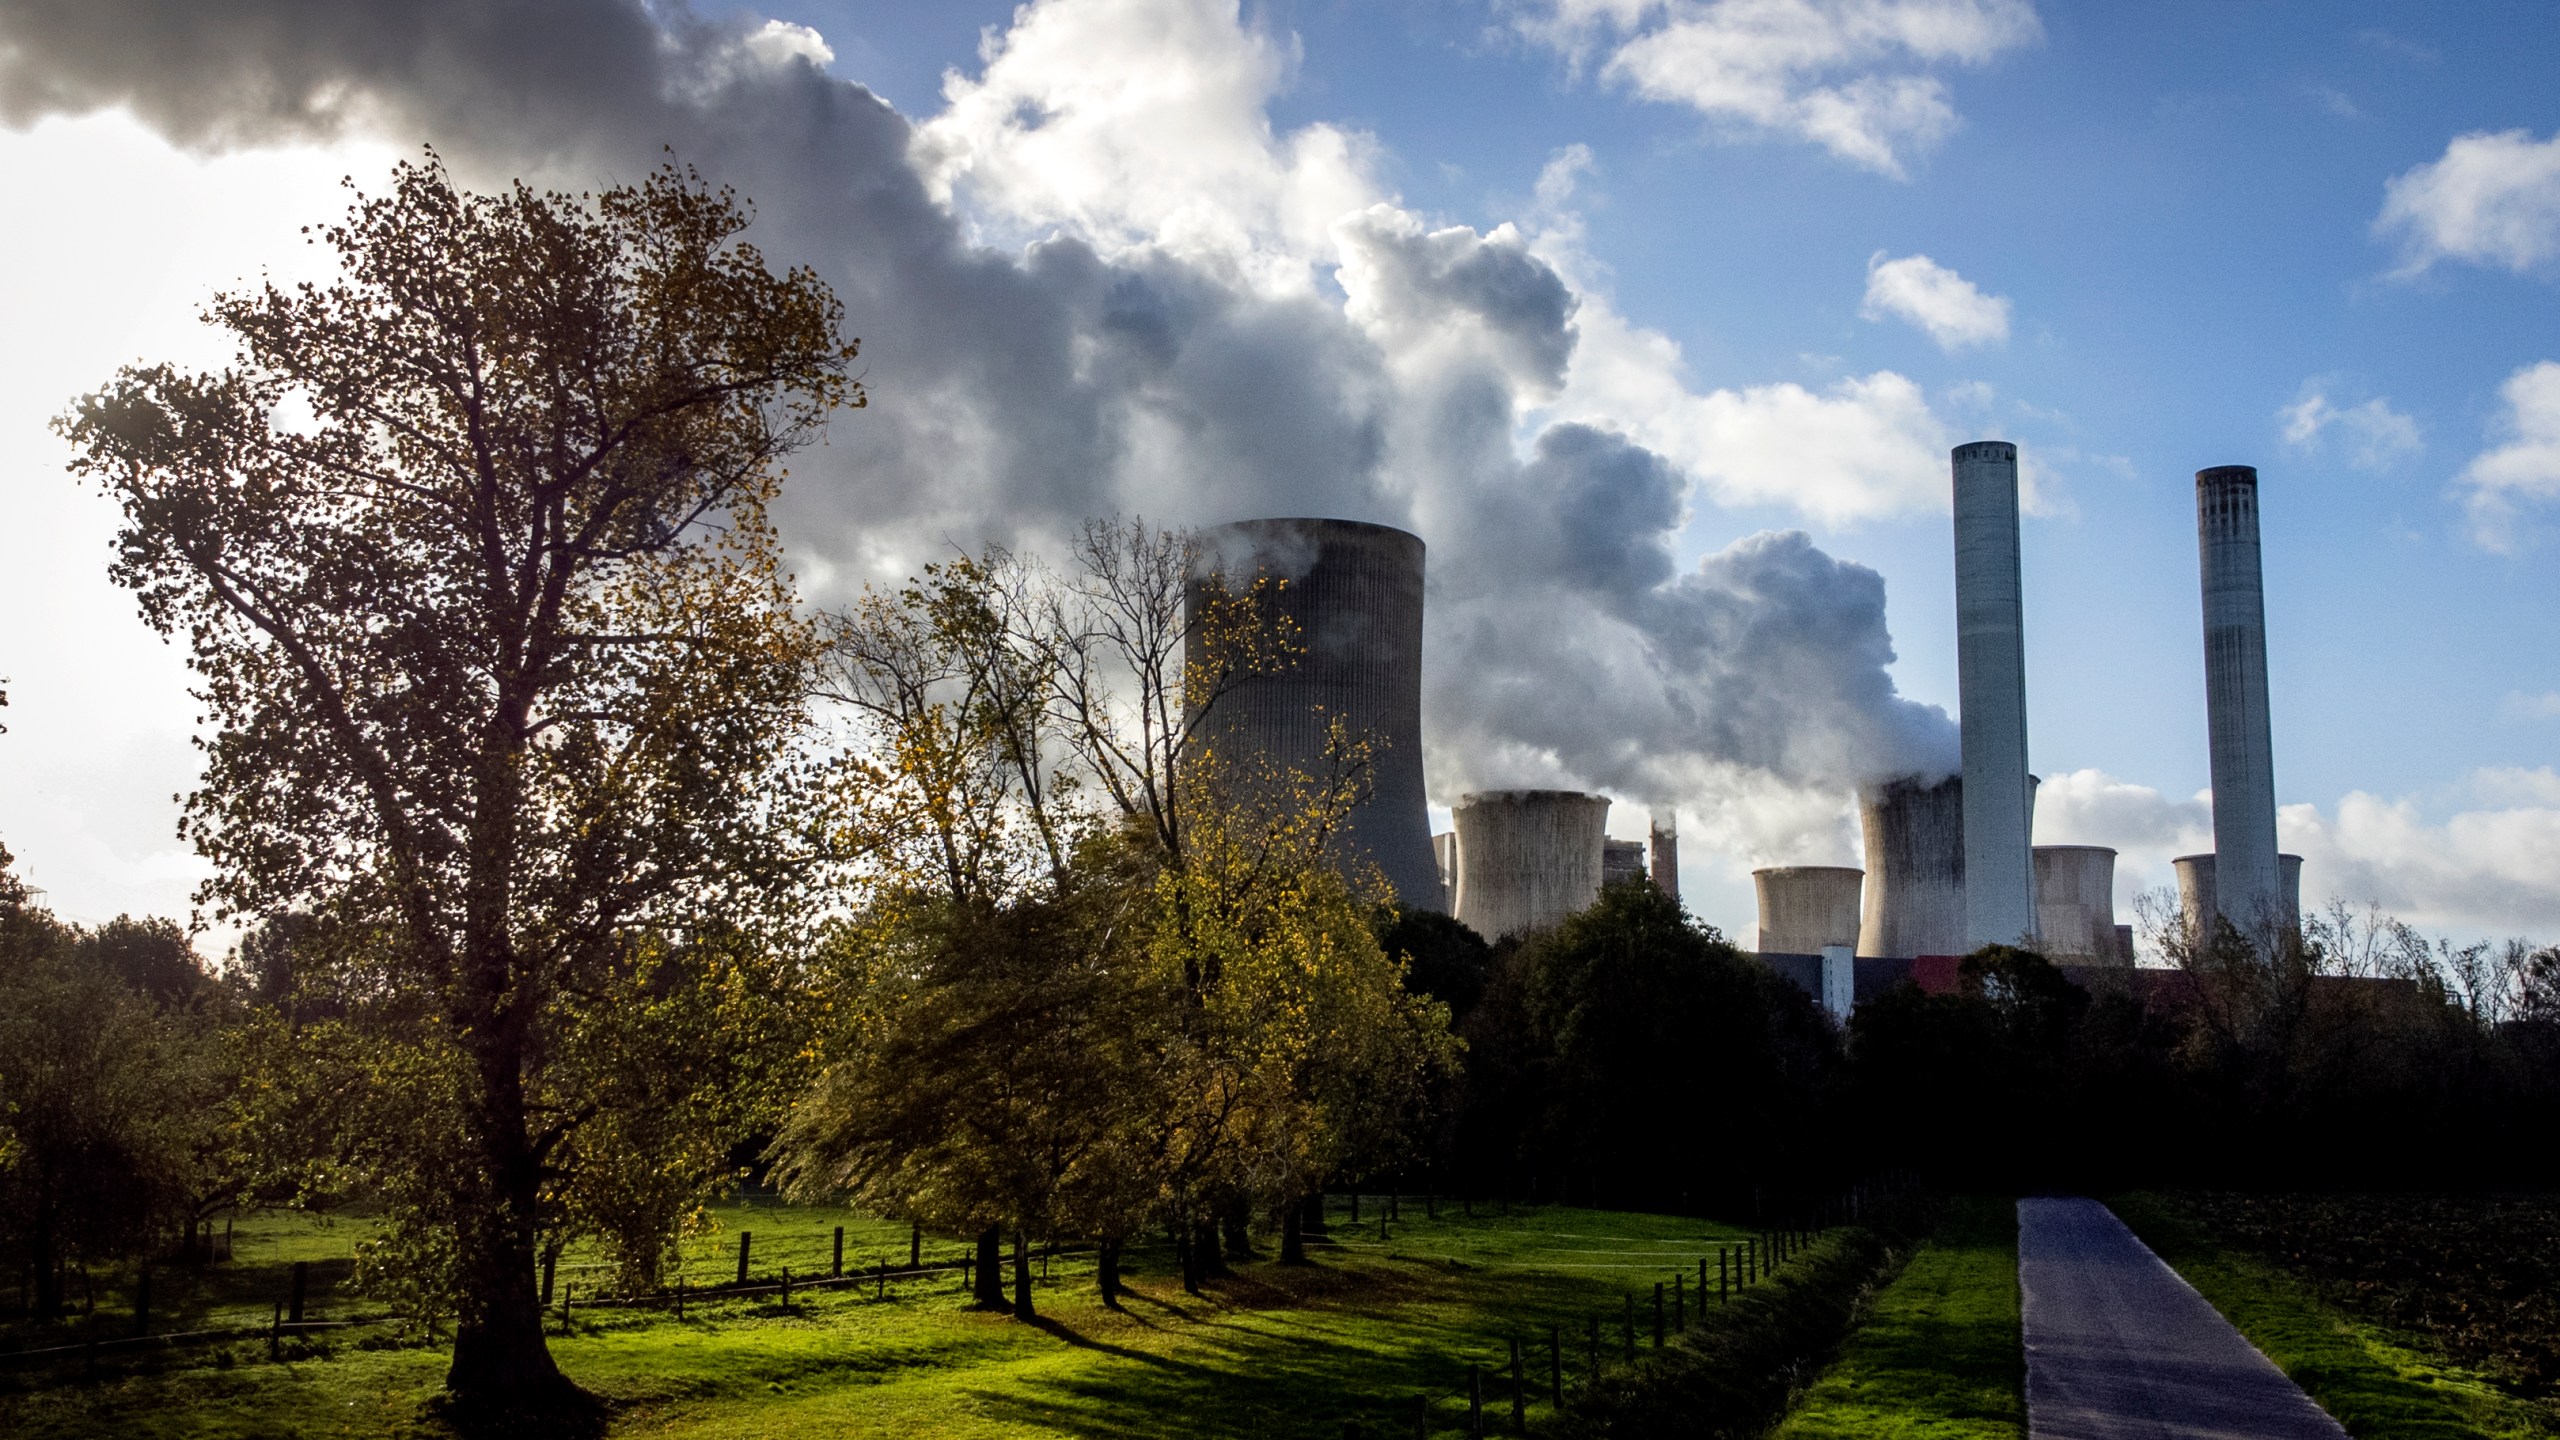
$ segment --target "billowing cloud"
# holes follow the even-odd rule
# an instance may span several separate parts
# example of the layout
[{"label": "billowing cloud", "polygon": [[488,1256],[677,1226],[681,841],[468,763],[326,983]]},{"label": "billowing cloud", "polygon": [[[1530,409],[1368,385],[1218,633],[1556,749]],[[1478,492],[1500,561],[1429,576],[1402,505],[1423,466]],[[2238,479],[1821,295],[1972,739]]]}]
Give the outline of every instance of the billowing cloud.
[{"label": "billowing cloud", "polygon": [[1523,20],[1522,31],[1580,60],[1596,51],[1605,54],[1600,72],[1647,99],[1688,106],[1715,122],[1802,137],[1857,165],[1900,178],[1907,158],[1931,149],[1959,124],[1946,84],[1933,70],[1950,65],[1980,65],[2041,38],[2041,26],[2029,0],[1549,0]]},{"label": "billowing cloud", "polygon": [[1889,261],[1880,249],[1870,259],[1861,316],[1871,322],[1896,317],[1918,328],[1949,353],[1966,347],[2005,344],[2009,333],[2010,302],[2004,297],[1987,295],[1956,272],[1919,253]]},{"label": "billowing cloud", "polygon": [[2513,522],[2521,503],[2560,501],[2560,363],[2546,360],[2521,368],[2509,376],[2500,389],[2505,408],[2495,427],[2500,442],[2472,459],[2457,479],[2465,489],[2477,540],[2485,548],[2500,552],[2518,547]]},{"label": "billowing cloud", "polygon": [[2541,268],[2560,254],[2560,134],[2537,142],[2526,129],[2471,133],[2454,138],[2441,158],[2412,168],[2387,182],[2384,206],[2374,225],[2377,233],[2397,238],[2402,248],[2401,275],[2413,276],[2448,258],[2520,272]]},{"label": "billowing cloud", "polygon": [[[666,147],[754,199],[765,253],[813,265],[843,296],[873,402],[798,461],[777,515],[803,581],[819,600],[983,539],[1042,549],[1087,515],[1132,511],[1175,524],[1306,513],[1412,526],[1431,542],[1429,764],[1436,793],[1549,779],[1746,818],[1754,846],[1783,850],[1808,823],[1829,843],[1846,787],[1883,769],[1946,764],[1954,733],[1943,714],[1895,695],[1881,578],[1790,533],[1749,536],[1681,573],[1669,557],[1701,504],[1748,503],[1833,520],[1943,507],[1945,432],[1917,384],[1886,371],[1815,391],[1788,383],[1693,388],[1670,340],[1619,315],[1572,250],[1571,180],[1588,154],[1552,166],[1532,213],[1486,230],[1430,222],[1383,185],[1374,141],[1340,126],[1274,127],[1269,108],[1295,61],[1294,42],[1245,25],[1233,0],[1034,0],[984,44],[978,73],[949,76],[940,112],[916,121],[823,69],[824,38],[795,25],[703,18],[630,0],[340,7],[303,0],[241,0],[212,20],[176,0],[103,0],[0,11],[0,111],[13,117],[126,104],[183,145],[217,147],[350,134],[431,140],[465,178],[585,186],[647,170]],[[1903,4],[1917,39],[1856,42],[1883,56],[1960,56]]]},{"label": "billowing cloud", "polygon": [[2327,434],[2334,430],[2343,438],[2350,461],[2363,469],[2380,470],[2423,449],[2423,441],[2413,418],[2392,408],[2384,397],[2374,397],[2343,407],[2333,401],[2325,382],[2306,381],[2297,401],[2277,411],[2286,443],[2309,454],[2322,451]]}]

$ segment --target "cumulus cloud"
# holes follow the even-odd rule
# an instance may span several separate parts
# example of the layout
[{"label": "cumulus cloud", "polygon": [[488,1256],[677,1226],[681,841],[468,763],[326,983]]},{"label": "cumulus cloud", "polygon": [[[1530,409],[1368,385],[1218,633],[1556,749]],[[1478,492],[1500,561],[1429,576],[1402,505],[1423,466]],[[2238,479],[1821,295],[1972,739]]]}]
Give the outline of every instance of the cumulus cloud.
[{"label": "cumulus cloud", "polygon": [[1920,253],[1888,261],[1880,249],[1869,260],[1862,317],[1872,322],[1897,317],[1921,330],[1948,352],[1974,346],[2005,344],[2009,333],[2010,302],[2007,298],[1987,295],[1961,275]]},{"label": "cumulus cloud", "polygon": [[[1815,391],[1791,384],[1692,387],[1670,340],[1621,316],[1573,253],[1572,182],[1589,155],[1562,155],[1520,222],[1484,230],[1431,222],[1385,188],[1374,141],[1341,126],[1275,127],[1269,109],[1295,62],[1295,42],[1244,23],[1234,0],[1034,0],[985,41],[977,73],[949,76],[939,112],[914,120],[823,69],[825,40],[804,28],[618,0],[344,7],[303,0],[248,0],[210,12],[172,0],[48,0],[0,12],[0,115],[129,106],[182,144],[215,147],[355,133],[432,140],[465,177],[585,186],[654,165],[664,145],[754,199],[765,253],[814,265],[844,299],[873,401],[799,462],[776,518],[816,599],[984,539],[1041,549],[1088,515],[1121,511],[1179,524],[1308,513],[1413,526],[1431,543],[1429,763],[1436,792],[1550,779],[1737,817],[1774,849],[1800,824],[1831,834],[1845,788],[1879,769],[1945,763],[1954,734],[1944,715],[1894,693],[1881,578],[1788,532],[1746,537],[1682,573],[1671,551],[1699,504],[1751,503],[1830,520],[1944,507],[1944,430],[1917,384],[1886,371]],[[1984,8],[1895,5],[1896,21],[1814,6],[1885,58],[1968,58],[1927,15]]]},{"label": "cumulus cloud", "polygon": [[2544,361],[2514,371],[2500,388],[2505,408],[2495,427],[2502,441],[2473,458],[2456,481],[2465,489],[2478,543],[2493,551],[2513,550],[2517,543],[2513,524],[2521,502],[2560,500],[2560,362]]},{"label": "cumulus cloud", "polygon": [[2392,408],[2384,397],[2374,397],[2343,408],[2333,401],[2324,382],[2306,382],[2296,402],[2277,411],[2286,443],[2309,454],[2324,449],[2324,436],[2333,429],[2344,439],[2351,462],[2368,470],[2380,470],[2423,449],[2421,434],[2413,418]]},{"label": "cumulus cloud", "polygon": [[2388,181],[2384,206],[2375,223],[2377,233],[2398,238],[2402,251],[2401,275],[2415,276],[2448,259],[2524,272],[2540,268],[2560,253],[2560,134],[2537,142],[2526,129],[2473,133],[2454,138],[2441,158],[2415,167]]},{"label": "cumulus cloud", "polygon": [[1960,123],[1943,79],[1931,71],[1949,65],[1980,65],[2041,38],[2041,26],[2029,0],[1549,0],[1520,23],[1523,32],[1580,60],[1603,53],[1602,74],[1649,100],[1686,105],[1719,124],[1795,135],[1865,168],[1901,179],[1907,158],[1933,148]]}]

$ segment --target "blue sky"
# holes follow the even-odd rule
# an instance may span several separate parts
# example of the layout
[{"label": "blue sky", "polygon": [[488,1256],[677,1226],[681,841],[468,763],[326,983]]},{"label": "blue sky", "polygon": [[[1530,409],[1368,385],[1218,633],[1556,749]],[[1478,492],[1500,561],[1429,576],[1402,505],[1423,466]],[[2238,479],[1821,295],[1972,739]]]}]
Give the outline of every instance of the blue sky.
[{"label": "blue sky", "polygon": [[[1881,574],[1900,694],[1953,711],[1955,683],[1943,444],[1976,437],[2020,442],[2039,496],[2025,532],[2032,763],[2052,778],[2038,838],[2120,845],[2125,899],[2198,841],[2205,773],[2191,472],[2225,462],[2261,467],[2279,797],[2312,894],[2374,900],[2452,935],[2560,934],[2560,371],[2538,389],[2531,368],[2560,356],[2560,11],[2548,5],[2029,5],[2023,0],[1521,0],[1500,4],[1047,0],[1037,7],[838,2],[701,16],[773,74],[806,62],[885,98],[947,158],[912,162],[957,230],[1027,276],[1041,242],[1075,239],[1134,282],[1235,274],[1233,294],[1347,323],[1398,397],[1370,422],[1386,457],[1375,486],[1345,498],[1303,487],[1307,509],[1396,504],[1450,562],[1449,615],[1502,620],[1484,542],[1431,522],[1474,503],[1471,478],[1430,479],[1400,427],[1478,376],[1400,322],[1429,287],[1398,291],[1423,235],[1562,278],[1572,327],[1542,340],[1485,307],[1411,322],[1530,346],[1500,381],[1518,476],[1483,481],[1484,507],[1529,505],[1542,433],[1578,423],[1631,439],[1626,464],[1668,476],[1686,522],[1646,539],[1738,594],[1735,541],[1802,529],[1825,556]],[[23,337],[0,416],[0,463],[25,512],[81,546],[13,542],[12,610],[49,614],[48,634],[0,640],[16,733],[0,740],[0,834],[69,913],[182,907],[188,869],[157,796],[188,784],[182,682],[89,567],[110,517],[68,497],[40,418],[122,358],[182,351],[187,298],[256,266],[344,172],[366,177],[425,137],[483,167],[579,175],[571,146],[446,137],[423,80],[361,76],[379,102],[331,126],[196,133],[155,105],[155,78],[105,70],[88,101],[10,104],[0,154],[67,216],[59,235],[1,241],[45,262],[0,281],[0,319]],[[1580,783],[1621,795],[1618,833],[1640,833],[1643,794],[1676,791],[1692,813],[1688,879],[1702,914],[1747,936],[1752,863],[1846,858],[1845,763],[1700,742],[1678,767],[1606,762],[1535,715],[1478,724],[1502,693],[1435,680],[1434,791],[1482,783]],[[830,532],[954,537],[948,517],[871,518],[858,475],[803,529],[817,576],[886,573],[915,546]],[[1109,96],[1197,62],[1197,115],[1266,123],[1267,137],[1112,118]],[[1638,737],[1735,683],[1676,675],[1590,720]],[[143,221],[190,242],[126,252],[80,230],[122,217],[142,176],[165,198]],[[152,279],[105,324],[59,302],[109,261]],[[1103,492],[1133,506],[1166,493],[1133,449]],[[848,436],[841,463],[911,464],[913,448]],[[872,362],[896,399],[903,322],[887,318]],[[790,172],[765,159],[759,183],[788,234]],[[1289,148],[1306,136],[1343,137],[1345,160],[1316,162]],[[1733,724],[1823,729],[1823,717],[1770,709]],[[1628,654],[1668,634],[1611,610]],[[1238,492],[1279,509],[1297,493],[1285,479]],[[1798,482],[1794,454],[1842,445]],[[945,106],[947,72],[985,107]],[[1199,194],[1130,198],[1152,178]],[[1324,207],[1375,218],[1353,236]]]}]

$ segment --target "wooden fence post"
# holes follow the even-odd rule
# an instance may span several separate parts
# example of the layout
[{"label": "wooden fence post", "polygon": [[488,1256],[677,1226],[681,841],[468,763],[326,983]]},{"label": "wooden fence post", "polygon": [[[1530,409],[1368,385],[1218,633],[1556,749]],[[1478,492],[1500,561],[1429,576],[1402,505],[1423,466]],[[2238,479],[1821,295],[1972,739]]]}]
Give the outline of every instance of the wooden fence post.
[{"label": "wooden fence post", "polygon": [[674,1294],[676,1317],[681,1321],[685,1314],[685,1282],[680,1276],[676,1284]]},{"label": "wooden fence post", "polygon": [[781,1305],[788,1313],[791,1303],[791,1291],[792,1277],[790,1267],[784,1266],[781,1272]]},{"label": "wooden fence post", "polygon": [[1484,1437],[1482,1367],[1480,1363],[1471,1362],[1469,1369],[1469,1436]]},{"label": "wooden fence post", "polygon": [[134,1308],[136,1335],[147,1335],[149,1330],[151,1297],[150,1270],[147,1264],[139,1268],[136,1284]]},{"label": "wooden fence post", "polygon": [[546,1251],[542,1258],[540,1288],[540,1303],[545,1306],[549,1305],[553,1299],[556,1262],[556,1252]]},{"label": "wooden fence post", "polygon": [[1686,1328],[1686,1279],[1685,1272],[1675,1272],[1673,1284],[1673,1311],[1674,1331],[1683,1333]]},{"label": "wooden fence post", "polygon": [[296,1261],[291,1264],[289,1299],[287,1322],[299,1325],[304,1320],[309,1265],[307,1261]]},{"label": "wooden fence post", "polygon": [[739,1244],[736,1265],[736,1284],[742,1287],[747,1284],[749,1276],[752,1232],[743,1230],[739,1234]]},{"label": "wooden fence post", "polygon": [[281,1331],[284,1321],[284,1308],[282,1302],[277,1302],[271,1321],[269,1340],[270,1361],[279,1360]]},{"label": "wooden fence post", "polygon": [[560,1306],[561,1324],[561,1334],[565,1336],[570,1332],[574,1292],[574,1282],[570,1282],[563,1287]]},{"label": "wooden fence post", "polygon": [[921,1268],[921,1234],[920,1225],[911,1225],[909,1269]]},{"label": "wooden fence post", "polygon": [[840,1225],[834,1228],[831,1276],[841,1277],[843,1273],[844,1227]]},{"label": "wooden fence post", "polygon": [[1659,1350],[1664,1346],[1666,1335],[1665,1286],[1660,1282],[1656,1282],[1653,1287],[1652,1324],[1652,1348]]}]

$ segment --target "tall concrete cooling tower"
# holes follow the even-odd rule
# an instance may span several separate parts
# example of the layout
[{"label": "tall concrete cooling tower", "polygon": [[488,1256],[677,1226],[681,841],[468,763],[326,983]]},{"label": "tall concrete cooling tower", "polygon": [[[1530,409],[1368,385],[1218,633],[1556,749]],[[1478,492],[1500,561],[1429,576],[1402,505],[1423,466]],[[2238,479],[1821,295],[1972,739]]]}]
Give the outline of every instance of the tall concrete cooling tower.
[{"label": "tall concrete cooling tower", "polygon": [[2105,846],[2034,846],[2041,953],[2058,963],[2093,965],[2131,965],[2133,956],[2119,948],[2112,904],[2116,851]]},{"label": "tall concrete cooling tower", "polygon": [[[1191,596],[1222,580],[1233,593],[1248,589],[1258,574],[1279,581],[1269,601],[1274,612],[1294,622],[1303,654],[1277,670],[1244,678],[1216,699],[1199,732],[1210,744],[1257,754],[1311,776],[1325,774],[1328,727],[1338,717],[1353,737],[1371,744],[1371,795],[1349,815],[1341,840],[1344,853],[1363,855],[1381,870],[1406,908],[1447,909],[1433,853],[1423,775],[1420,724],[1425,545],[1414,534],[1378,525],[1327,519],[1286,518],[1243,521],[1204,530]],[[1186,648],[1186,663],[1205,664],[1196,627]]]},{"label": "tall concrete cooling tower", "polygon": [[2215,896],[2221,913],[2246,932],[2276,917],[2283,900],[2279,870],[2257,496],[2257,474],[2252,466],[2226,466],[2197,471],[2196,480],[2214,835]]},{"label": "tall concrete cooling tower", "polygon": [[1966,911],[1963,782],[1957,775],[1930,784],[1915,777],[1887,782],[1861,791],[1860,806],[1866,863],[1857,955],[1900,957],[1969,953],[1965,938]]},{"label": "tall concrete cooling tower", "polygon": [[2033,944],[2037,924],[2023,655],[2017,451],[2010,443],[1985,441],[1958,446],[1952,454],[1963,803],[1964,951],[1990,944]]},{"label": "tall concrete cooling tower", "polygon": [[1457,918],[1490,940],[1547,927],[1592,904],[1600,892],[1608,799],[1559,789],[1476,792],[1463,796],[1453,812],[1457,838],[1458,880],[1453,909]]},{"label": "tall concrete cooling tower", "polygon": [[1827,946],[1856,946],[1860,934],[1863,872],[1852,867],[1792,866],[1754,869],[1759,918],[1757,949],[1762,954],[1820,954]]},{"label": "tall concrete cooling tower", "polygon": [[[2179,897],[2180,921],[2192,943],[2200,942],[2207,934],[2204,923],[2208,917],[2229,914],[2218,906],[2217,856],[2209,854],[2176,857],[2172,863]],[[2282,924],[2297,925],[2300,919],[2300,880],[2302,857],[2291,854],[2277,855]]]}]

